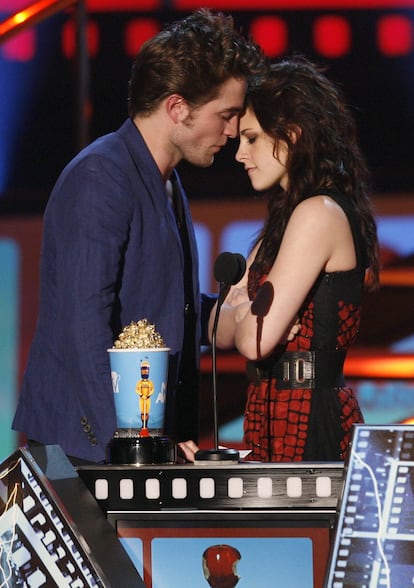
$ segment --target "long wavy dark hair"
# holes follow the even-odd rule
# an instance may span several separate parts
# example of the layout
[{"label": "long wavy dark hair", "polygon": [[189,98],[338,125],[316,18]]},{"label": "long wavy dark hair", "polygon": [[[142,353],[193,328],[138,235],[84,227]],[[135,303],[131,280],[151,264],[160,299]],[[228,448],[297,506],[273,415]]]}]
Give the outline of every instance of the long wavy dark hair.
[{"label": "long wavy dark hair", "polygon": [[[366,253],[369,269],[369,285],[375,289],[379,283],[379,251],[375,218],[369,196],[370,188],[369,173],[363,156],[359,148],[355,121],[338,88],[322,74],[322,70],[300,55],[273,64],[267,78],[259,84],[249,86],[246,105],[253,110],[261,127],[275,142],[275,154],[277,158],[278,142],[283,140],[288,146],[287,172],[288,176],[288,187],[286,191],[276,186],[269,194],[267,220],[256,241],[262,243],[254,264],[254,271],[267,272],[273,263],[280,245],[286,226],[294,208],[310,195],[333,190],[349,198],[358,215],[361,233],[366,246]],[[291,132],[296,132],[294,140]]]}]

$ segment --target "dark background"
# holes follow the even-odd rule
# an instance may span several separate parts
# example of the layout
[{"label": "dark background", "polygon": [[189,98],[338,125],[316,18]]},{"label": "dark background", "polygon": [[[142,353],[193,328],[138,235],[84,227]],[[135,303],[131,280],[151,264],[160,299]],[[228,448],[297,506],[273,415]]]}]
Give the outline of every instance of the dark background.
[{"label": "dark background", "polygon": [[[352,29],[351,52],[344,57],[336,59],[324,59],[313,50],[312,24],[324,11],[275,11],[264,14],[281,16],[289,26],[289,52],[303,53],[316,62],[327,67],[326,74],[340,85],[357,118],[361,145],[372,173],[374,193],[412,192],[414,188],[413,144],[414,128],[414,53],[399,57],[387,57],[381,54],[376,44],[376,26],[381,16],[397,12],[409,18],[414,25],[414,10],[387,11],[371,10],[329,11],[346,17]],[[75,59],[67,59],[62,52],[62,28],[67,21],[73,18],[73,12],[69,10],[36,27],[37,49],[35,59],[25,63],[8,62],[0,59],[0,65],[9,84],[15,79],[26,80],[18,99],[24,104],[14,124],[16,129],[10,149],[15,153],[8,158],[9,174],[7,185],[0,188],[0,214],[42,213],[52,187],[60,171],[80,148],[78,139],[77,66]],[[117,128],[127,116],[126,99],[131,60],[124,52],[124,29],[129,20],[142,16],[159,19],[160,24],[183,17],[188,13],[166,10],[162,12],[122,13],[92,13],[88,16],[98,25],[100,40],[100,51],[89,61],[91,112],[88,131],[88,141]],[[217,157],[212,168],[195,170],[188,164],[180,164],[180,170],[190,199],[225,198],[229,199],[251,197],[251,188],[242,170],[233,161],[236,143],[232,141]],[[233,12],[235,22],[248,33],[251,20],[258,12]],[[0,117],[7,117],[7,107],[3,99]]]}]

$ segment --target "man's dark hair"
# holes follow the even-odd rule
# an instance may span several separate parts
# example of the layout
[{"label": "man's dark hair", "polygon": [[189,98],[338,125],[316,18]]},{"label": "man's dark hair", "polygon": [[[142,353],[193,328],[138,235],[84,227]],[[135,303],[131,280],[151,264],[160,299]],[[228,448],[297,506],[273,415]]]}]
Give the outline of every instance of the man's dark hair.
[{"label": "man's dark hair", "polygon": [[144,43],[133,64],[129,88],[129,114],[132,119],[137,113],[145,115],[152,113],[167,96],[176,93],[180,95],[193,107],[198,107],[214,99],[217,94],[219,86],[230,78],[248,78],[261,74],[265,63],[261,49],[254,43],[242,36],[234,27],[233,17],[218,13],[214,13],[206,9],[201,9],[184,19],[171,24],[157,35]]}]

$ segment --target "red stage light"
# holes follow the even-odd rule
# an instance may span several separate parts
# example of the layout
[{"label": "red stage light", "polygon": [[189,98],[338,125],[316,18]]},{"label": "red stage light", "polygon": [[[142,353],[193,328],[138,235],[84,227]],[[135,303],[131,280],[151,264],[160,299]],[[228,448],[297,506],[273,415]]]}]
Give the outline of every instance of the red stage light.
[{"label": "red stage light", "polygon": [[340,16],[330,15],[319,17],[315,22],[313,32],[313,38],[314,46],[317,52],[325,57],[332,58],[337,58],[342,57],[350,51],[351,41],[351,28],[349,22],[344,18]]},{"label": "red stage light", "polygon": [[413,23],[406,17],[402,15],[388,15],[379,19],[377,25],[377,41],[378,47],[381,53],[388,57],[400,56],[408,54],[413,50],[414,42],[414,32]]},{"label": "red stage light", "polygon": [[128,22],[125,31],[125,51],[128,56],[134,58],[145,41],[157,34],[160,30],[160,24],[157,20],[150,18],[141,18],[139,19],[134,19]]},{"label": "red stage light", "polygon": [[14,37],[5,42],[2,52],[4,58],[10,61],[21,62],[26,62],[32,60],[35,54],[36,48],[36,33],[35,29],[30,29],[21,32]]},{"label": "red stage light", "polygon": [[252,37],[262,48],[265,54],[270,58],[279,56],[287,52],[288,42],[288,28],[286,23],[282,18],[268,16],[266,17],[259,17],[252,20],[250,28],[250,33]]},{"label": "red stage light", "polygon": [[89,11],[96,12],[121,12],[126,11],[133,12],[139,10],[161,10],[163,7],[160,0],[139,0],[137,3],[137,0],[87,0],[87,7]]},{"label": "red stage light", "polygon": [[[74,22],[70,20],[66,22],[62,30],[62,52],[67,59],[71,59],[75,56],[76,48],[76,31]],[[89,21],[87,25],[87,41],[88,53],[90,57],[94,57],[98,54],[100,41],[99,34],[99,29],[97,25],[94,21]]]}]

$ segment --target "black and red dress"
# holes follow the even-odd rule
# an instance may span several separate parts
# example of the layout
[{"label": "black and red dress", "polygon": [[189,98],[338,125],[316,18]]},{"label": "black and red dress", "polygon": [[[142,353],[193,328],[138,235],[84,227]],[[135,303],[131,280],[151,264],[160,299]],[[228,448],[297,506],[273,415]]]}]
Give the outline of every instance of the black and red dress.
[{"label": "black and red dress", "polygon": [[[342,369],[347,351],[355,340],[360,326],[361,304],[366,265],[366,253],[353,210],[345,199],[334,193],[328,194],[342,207],[347,216],[352,230],[358,265],[352,270],[327,273],[321,273],[301,308],[298,315],[301,326],[300,334],[285,346],[278,346],[270,358],[262,362],[248,362],[248,374],[251,381],[248,389],[244,423],[244,443],[251,451],[247,459],[266,462],[341,461],[346,458],[353,424],[364,422],[356,397],[350,388],[344,386]],[[258,275],[250,270],[248,281],[249,296],[253,301],[259,288],[266,279],[266,275]]]}]

